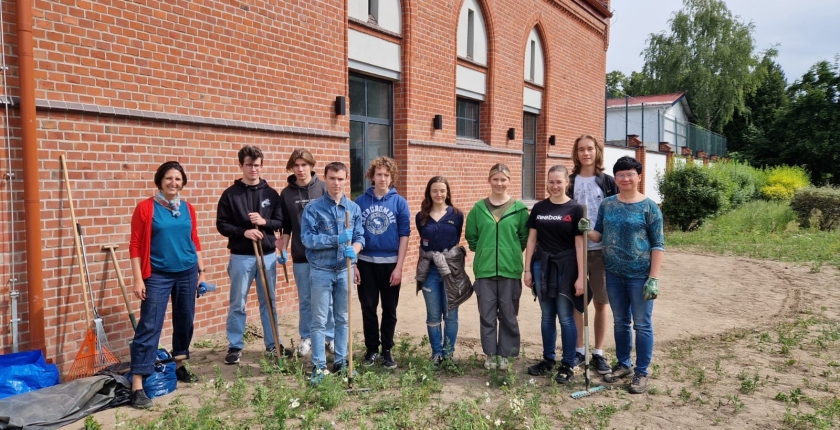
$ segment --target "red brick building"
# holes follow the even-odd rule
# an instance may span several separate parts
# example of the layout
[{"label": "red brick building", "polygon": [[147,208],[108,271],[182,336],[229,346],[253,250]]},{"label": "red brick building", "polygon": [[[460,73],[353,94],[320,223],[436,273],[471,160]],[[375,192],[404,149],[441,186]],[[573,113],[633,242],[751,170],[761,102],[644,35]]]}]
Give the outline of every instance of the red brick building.
[{"label": "red brick building", "polygon": [[[573,139],[583,133],[599,135],[604,128],[604,79],[609,30],[609,0],[349,0],[228,2],[224,1],[20,0],[2,2],[5,107],[0,255],[0,354],[13,351],[12,292],[17,291],[19,349],[41,348],[66,371],[78,351],[87,327],[65,188],[58,160],[61,153],[67,156],[76,215],[83,228],[92,284],[113,351],[126,358],[132,333],[112,266],[100,246],[117,243],[121,269],[131,289],[128,253],[129,221],[136,203],[154,193],[153,172],[160,163],[174,158],[184,164],[190,180],[182,196],[197,206],[200,235],[210,279],[222,286],[222,292],[200,298],[196,316],[196,336],[223,331],[227,310],[226,241],[215,230],[217,196],[239,175],[235,152],[244,144],[256,144],[266,153],[264,177],[277,189],[286,183],[285,160],[294,147],[306,147],[316,155],[319,171],[327,161],[351,162],[354,191],[365,186],[360,177],[367,161],[379,154],[394,156],[402,169],[398,189],[418,209],[426,181],[439,173],[451,179],[455,204],[466,210],[487,193],[486,172],[496,161],[508,164],[514,173],[512,195],[528,199],[543,198],[546,167],[566,162]],[[278,304],[281,312],[296,311],[296,290],[279,278]],[[413,251],[406,265],[406,276],[413,274]],[[281,333],[285,340],[297,333]]]}]

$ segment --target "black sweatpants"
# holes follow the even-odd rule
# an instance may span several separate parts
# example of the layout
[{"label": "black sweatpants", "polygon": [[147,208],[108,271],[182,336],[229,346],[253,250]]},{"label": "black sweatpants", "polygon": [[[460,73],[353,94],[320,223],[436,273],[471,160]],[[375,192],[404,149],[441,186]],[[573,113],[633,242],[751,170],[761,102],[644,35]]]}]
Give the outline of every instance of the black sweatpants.
[{"label": "black sweatpants", "polygon": [[[396,267],[396,263],[372,263],[359,260],[357,264],[361,280],[358,290],[359,300],[361,304],[365,344],[368,351],[379,351],[379,346],[382,345],[382,351],[394,348],[394,336],[397,319],[396,311],[398,303],[401,284],[390,286],[390,275]],[[380,326],[377,314],[380,298],[382,305],[382,320]]]}]

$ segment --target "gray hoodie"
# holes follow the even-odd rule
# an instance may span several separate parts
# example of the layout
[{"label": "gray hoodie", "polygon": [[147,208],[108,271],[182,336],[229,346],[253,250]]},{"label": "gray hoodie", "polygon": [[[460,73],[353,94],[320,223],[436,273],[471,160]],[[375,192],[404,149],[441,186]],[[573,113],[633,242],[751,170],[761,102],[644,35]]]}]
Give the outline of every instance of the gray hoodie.
[{"label": "gray hoodie", "polygon": [[290,234],[292,237],[291,249],[292,253],[292,259],[294,263],[308,263],[305,253],[305,248],[301,240],[301,216],[306,205],[311,201],[320,197],[326,193],[326,184],[318,178],[317,173],[311,171],[312,179],[306,186],[301,186],[297,184],[295,175],[290,175],[287,180],[288,184],[280,194],[280,204],[284,220],[282,234]]}]

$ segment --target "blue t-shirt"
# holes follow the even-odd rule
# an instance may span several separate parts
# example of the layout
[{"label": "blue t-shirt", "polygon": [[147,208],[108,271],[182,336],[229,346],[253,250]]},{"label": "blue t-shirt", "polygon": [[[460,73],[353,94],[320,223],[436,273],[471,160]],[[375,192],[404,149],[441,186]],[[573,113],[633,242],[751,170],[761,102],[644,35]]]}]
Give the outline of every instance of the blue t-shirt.
[{"label": "blue t-shirt", "polygon": [[604,261],[605,269],[615,275],[626,278],[645,278],[649,276],[651,260],[651,251],[656,250],[664,251],[663,216],[658,206],[650,198],[634,203],[626,203],[619,201],[617,195],[606,198],[599,208],[597,221],[594,230],[602,234],[602,256]]},{"label": "blue t-shirt", "polygon": [[420,237],[420,244],[422,249],[427,252],[431,251],[440,252],[456,247],[460,242],[464,220],[463,213],[456,213],[450,205],[446,210],[446,213],[437,221],[430,217],[427,218],[425,224],[421,226],[422,218],[422,213],[418,212],[415,217],[415,224]]},{"label": "blue t-shirt", "polygon": [[150,263],[153,271],[172,273],[181,272],[195,267],[197,263],[197,255],[195,245],[192,239],[192,226],[191,213],[186,207],[186,203],[182,203],[181,215],[177,217],[172,216],[172,212],[154,201],[154,211],[152,229],[150,256]]}]

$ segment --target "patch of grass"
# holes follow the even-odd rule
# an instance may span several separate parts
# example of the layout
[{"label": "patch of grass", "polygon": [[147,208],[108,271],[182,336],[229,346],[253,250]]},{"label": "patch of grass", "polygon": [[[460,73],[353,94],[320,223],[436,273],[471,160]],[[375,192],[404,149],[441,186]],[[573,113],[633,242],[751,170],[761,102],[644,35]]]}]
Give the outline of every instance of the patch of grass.
[{"label": "patch of grass", "polygon": [[840,268],[840,229],[828,232],[800,229],[795,215],[787,202],[751,201],[732,211],[707,221],[703,226],[696,230],[688,232],[675,231],[666,233],[666,241],[671,247],[693,249],[724,254],[729,253],[756,258],[808,263],[818,262],[819,267],[812,266],[812,270],[820,268],[822,264],[829,264]]}]

